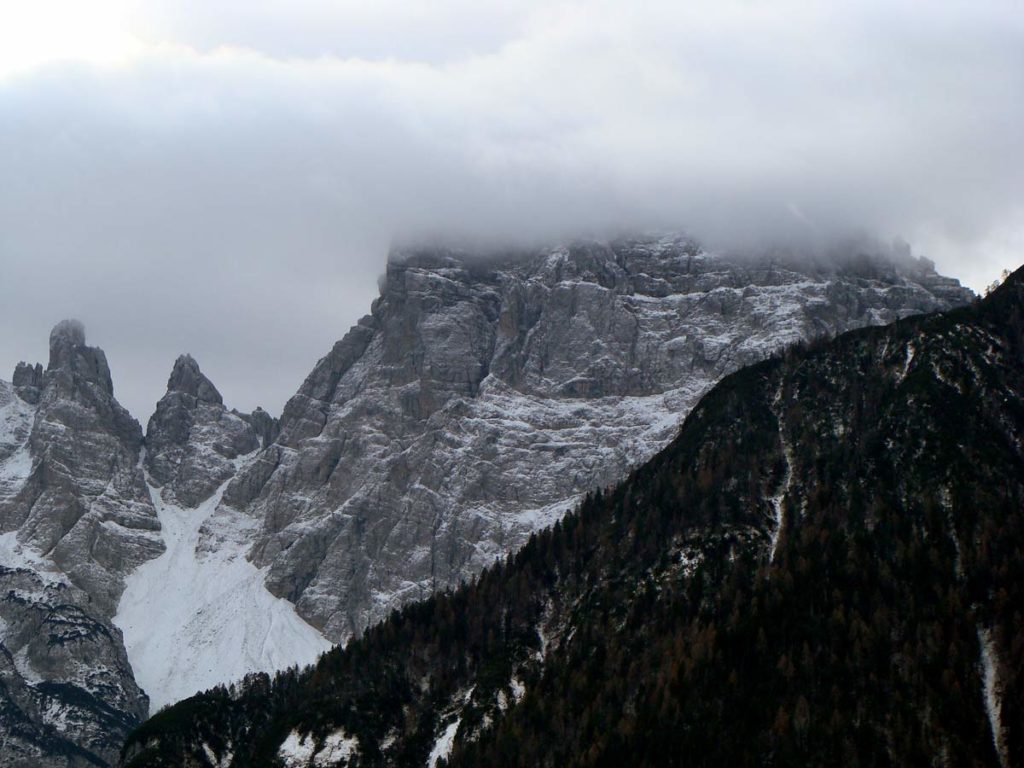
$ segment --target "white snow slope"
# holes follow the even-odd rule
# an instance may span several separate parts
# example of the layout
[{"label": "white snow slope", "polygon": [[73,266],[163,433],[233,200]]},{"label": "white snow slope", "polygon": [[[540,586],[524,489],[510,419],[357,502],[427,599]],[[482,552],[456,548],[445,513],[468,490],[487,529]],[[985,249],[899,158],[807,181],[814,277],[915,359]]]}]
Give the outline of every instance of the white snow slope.
[{"label": "white snow slope", "polygon": [[299,618],[290,602],[273,596],[264,586],[264,574],[244,557],[244,546],[223,539],[215,551],[197,550],[201,529],[220,501],[226,482],[207,500],[192,510],[164,503],[158,488],[149,488],[160,521],[166,552],[142,565],[129,576],[113,623],[123,631],[125,645],[136,679],[151,699],[151,712],[218,684],[233,682],[254,671],[272,672],[296,664],[307,665],[332,646],[317,630]]},{"label": "white snow slope", "polygon": [[32,461],[28,445],[28,440],[36,409],[19,398],[8,383],[0,381],[0,499],[12,498],[20,491],[32,468]]}]

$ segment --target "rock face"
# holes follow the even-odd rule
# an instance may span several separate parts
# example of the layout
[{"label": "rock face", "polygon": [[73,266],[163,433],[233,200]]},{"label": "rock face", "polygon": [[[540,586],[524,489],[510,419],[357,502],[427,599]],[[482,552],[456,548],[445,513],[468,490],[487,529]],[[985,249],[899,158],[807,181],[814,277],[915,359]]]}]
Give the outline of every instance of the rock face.
[{"label": "rock face", "polygon": [[[160,493],[161,508],[182,511],[171,523],[182,527],[189,512],[237,472],[239,457],[254,452],[277,434],[277,422],[262,410],[248,416],[227,410],[218,391],[190,356],[179,357],[149,425],[145,453],[141,427],[115,400],[108,364],[102,350],[86,345],[84,328],[77,321],[64,321],[52,329],[48,367],[19,363],[10,385],[0,381],[0,595],[0,735],[4,740],[0,764],[33,766],[113,763],[125,734],[149,714],[149,701],[136,682],[116,617],[127,579],[164,552],[164,534],[151,494]],[[162,612],[159,591],[147,609]]]},{"label": "rock face", "polygon": [[972,294],[910,256],[853,248],[827,256],[774,254],[742,259],[711,255],[682,237],[573,245],[543,252],[480,256],[442,249],[395,252],[373,309],[320,362],[285,408],[278,438],[231,483],[214,518],[248,517],[259,524],[250,555],[258,566],[268,568],[267,585],[276,594],[295,602],[301,615],[336,642],[350,637],[403,603],[466,579],[569,509],[590,488],[612,484],[667,443],[690,408],[720,377],[795,342],[968,302]]},{"label": "rock face", "polygon": [[135,682],[120,635],[86,592],[72,584],[52,560],[17,542],[14,531],[0,536],[0,713],[0,764],[7,766],[89,766],[115,761],[124,736],[148,714],[147,700]]},{"label": "rock face", "polygon": [[274,432],[274,422],[264,411],[258,411],[262,415],[247,418],[225,407],[220,393],[202,372],[193,357],[184,354],[176,361],[168,382],[167,394],[159,401],[147,428],[145,466],[154,482],[163,488],[164,501],[192,508],[207,498],[236,472],[235,459],[260,447],[261,439],[268,439]]},{"label": "rock face", "polygon": [[82,324],[65,320],[51,332],[49,366],[19,364],[11,385],[0,382],[0,636],[0,731],[4,744],[4,764],[33,766],[94,764],[115,759],[122,735],[149,711],[146,698],[135,683],[118,630],[110,624],[127,574],[162,551],[157,519],[139,464],[142,434],[138,424],[116,401],[104,352],[86,345]]},{"label": "rock face", "polygon": [[165,393],[147,427],[145,465],[152,498],[160,521],[165,553],[134,570],[129,576],[113,622],[120,630],[137,679],[146,689],[155,710],[218,684],[230,683],[254,672],[272,672],[294,665],[311,663],[332,644],[296,614],[294,605],[267,592],[262,574],[247,558],[253,522],[248,518],[210,519],[221,498],[226,484],[277,431],[276,421],[260,409],[250,415],[227,410],[218,391],[189,355],[177,359]]},{"label": "rock face", "polygon": [[142,439],[141,427],[115,399],[107,360],[101,349],[85,346],[83,326],[74,321],[64,321],[54,328],[50,338],[50,360],[42,379],[26,446],[31,468],[14,496],[0,505],[0,531],[18,530],[18,540],[49,556],[74,584],[85,590],[105,613],[112,613],[123,585],[123,575],[160,552],[155,512],[138,465]]}]

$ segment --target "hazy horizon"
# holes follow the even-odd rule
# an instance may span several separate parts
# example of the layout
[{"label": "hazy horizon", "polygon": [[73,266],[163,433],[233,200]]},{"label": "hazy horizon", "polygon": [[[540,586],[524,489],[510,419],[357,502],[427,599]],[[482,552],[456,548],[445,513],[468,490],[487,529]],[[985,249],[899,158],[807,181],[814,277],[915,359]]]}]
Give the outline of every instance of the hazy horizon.
[{"label": "hazy horizon", "polygon": [[168,2],[164,0],[41,0],[0,11],[0,378],[7,380],[18,360],[45,361],[49,328],[68,315],[86,323],[89,342],[106,350],[119,400],[145,422],[179,353],[192,353],[232,407],[277,412],[318,360],[370,306],[391,242],[428,235],[544,242],[621,228],[685,230],[702,240],[765,243],[802,233],[822,238],[863,231],[886,241],[898,237],[976,291],[1023,261],[1024,216],[1024,16],[1010,0],[970,2],[838,2],[825,7],[803,0],[756,4],[733,0],[712,4],[439,0],[428,7],[406,2]]}]

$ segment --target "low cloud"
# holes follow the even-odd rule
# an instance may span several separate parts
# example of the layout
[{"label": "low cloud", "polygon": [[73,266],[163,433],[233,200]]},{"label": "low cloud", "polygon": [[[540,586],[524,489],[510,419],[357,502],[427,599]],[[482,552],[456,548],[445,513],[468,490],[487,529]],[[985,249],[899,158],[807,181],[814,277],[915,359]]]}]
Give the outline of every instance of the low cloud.
[{"label": "low cloud", "polygon": [[749,244],[807,232],[823,237],[855,231],[905,239],[976,288],[1019,261],[1024,231],[1024,18],[1012,2],[881,3],[727,2],[699,9],[679,3],[433,3],[430,15],[406,5],[308,2],[235,5],[139,3],[126,11],[135,38],[128,59],[118,62],[53,61],[0,76],[0,372],[20,359],[44,359],[47,329],[66,314],[80,317],[111,360],[118,395],[140,419],[150,414],[176,354],[190,350],[235,407],[279,409],[317,359],[370,305],[390,242],[437,234],[535,241],[625,229],[683,229],[711,242]]}]

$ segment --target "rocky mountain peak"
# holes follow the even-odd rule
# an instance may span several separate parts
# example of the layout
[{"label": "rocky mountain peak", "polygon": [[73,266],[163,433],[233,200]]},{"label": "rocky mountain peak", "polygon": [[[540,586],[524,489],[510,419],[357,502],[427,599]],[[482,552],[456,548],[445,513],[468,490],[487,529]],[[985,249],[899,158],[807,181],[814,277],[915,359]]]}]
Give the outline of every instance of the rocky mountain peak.
[{"label": "rocky mountain peak", "polygon": [[49,340],[49,362],[46,370],[48,378],[57,378],[61,372],[69,374],[79,383],[88,383],[95,384],[107,395],[112,397],[113,389],[109,366],[105,354],[101,348],[86,346],[85,326],[78,320],[67,319],[57,324],[51,332]]},{"label": "rocky mountain peak", "polygon": [[[824,286],[792,273],[775,293],[795,308],[788,316],[841,320],[861,301],[902,321],[787,352],[728,378],[702,399],[670,443],[616,487],[588,495],[576,511],[454,594],[441,594],[323,657],[315,669],[251,681],[193,698],[137,732],[125,747],[125,767],[179,765],[205,750],[210,765],[278,763],[288,768],[337,762],[338,742],[353,759],[392,765],[495,765],[514,753],[523,764],[605,764],[667,765],[701,754],[713,765],[811,764],[828,751],[870,764],[915,764],[941,744],[951,764],[1021,765],[1020,613],[1024,419],[1024,285],[1016,277],[982,301],[950,313],[908,319],[882,301],[928,300],[901,280],[868,284],[848,276]],[[457,422],[405,449],[366,500],[326,498],[326,523],[310,515],[290,532],[282,559],[298,550],[324,574],[348,556],[317,598],[325,601],[371,582],[370,600],[383,603],[382,576],[400,573],[399,596],[412,588],[416,553],[441,537],[435,563],[458,554],[443,532],[455,522],[464,540],[486,525],[480,496],[451,496],[451,485],[500,461],[493,483],[513,474],[518,485],[485,489],[492,499],[519,501],[546,479],[551,464],[565,477],[564,457],[596,454],[605,428],[619,447],[628,434],[600,414],[601,403],[577,400],[550,438],[526,422],[563,404],[511,398],[487,385],[476,400],[502,395],[489,411],[460,404]],[[356,360],[338,386],[348,398],[332,411],[320,436],[274,456],[293,486],[264,471],[263,487],[275,487],[270,516],[309,500],[310,489],[339,465],[338,481],[367,483],[366,457],[398,434],[367,427],[387,402],[379,385],[361,413],[357,400],[368,381]],[[749,284],[748,307],[718,300],[690,318],[709,337],[715,313],[724,306],[749,335],[764,297]],[[416,475],[389,520],[388,493],[412,472]],[[507,539],[477,537],[475,546],[499,557]],[[649,420],[658,410],[632,399],[632,421]],[[333,431],[333,422],[358,411],[362,427]],[[601,739],[602,723],[624,723],[615,738]],[[331,523],[339,527],[338,547],[324,554]],[[365,570],[351,553],[376,546]],[[364,376],[354,397],[342,389],[353,375]],[[411,526],[422,509],[437,513],[427,525]],[[472,445],[488,417],[498,427]],[[599,429],[572,435],[588,417]],[[518,439],[520,470],[509,457]],[[649,330],[658,316],[639,317]],[[949,684],[933,685],[936,669]]]},{"label": "rocky mountain peak", "polygon": [[211,381],[202,373],[196,360],[190,354],[185,354],[178,357],[173,367],[167,386],[168,392],[175,392],[188,395],[200,401],[213,404],[223,404],[223,398]]},{"label": "rocky mountain peak", "polygon": [[202,373],[196,359],[186,354],[177,358],[169,378],[167,392],[161,399],[147,427],[145,465],[152,479],[163,487],[165,499],[190,507],[196,506],[211,495],[219,485],[235,473],[234,459],[260,448],[262,435],[276,435],[273,421],[265,413],[253,419],[226,408],[221,395],[212,382]]},{"label": "rocky mountain peak", "polygon": [[[956,282],[937,276],[928,264],[888,264],[884,256],[846,262],[768,254],[746,260],[705,252],[682,237],[571,244],[522,252],[480,253],[433,247],[393,256],[372,311],[326,354],[277,420],[261,409],[247,415],[227,408],[220,393],[189,354],[177,358],[146,434],[114,398],[106,356],[87,342],[79,322],[62,321],[52,333],[49,367],[18,365],[12,386],[0,383],[0,533],[14,533],[28,560],[46,555],[48,566],[81,593],[71,607],[83,611],[109,646],[70,644],[66,665],[45,668],[46,679],[72,682],[59,709],[41,705],[37,726],[47,729],[51,710],[76,744],[102,732],[114,740],[146,709],[127,662],[115,617],[130,584],[146,583],[137,566],[176,546],[175,523],[204,516],[192,552],[247,554],[265,583],[244,582],[294,602],[297,614],[336,642],[351,637],[406,602],[470,578],[572,508],[585,491],[614,483],[669,442],[683,416],[720,377],[791,343],[957,305],[970,298]],[[24,687],[27,702],[45,659],[32,640],[37,615],[58,603],[37,583],[30,603],[0,604],[0,621],[18,629],[14,658],[31,657],[35,666],[5,674],[0,653],[0,710],[11,679]],[[234,607],[247,618],[239,647],[268,649],[268,669],[299,660],[291,644],[267,644],[262,603],[247,598]],[[219,663],[206,650],[212,620],[199,601],[196,614],[178,625],[200,643],[193,656],[206,672]],[[104,726],[100,705],[86,711],[77,703],[83,691],[125,714],[123,725]],[[84,663],[102,657],[119,693],[110,694],[105,680],[76,678]],[[29,587],[10,582],[0,592]]]},{"label": "rocky mountain peak", "polygon": [[[101,348],[87,346],[84,326],[78,320],[65,320],[54,326],[49,339],[50,352],[48,368],[22,363],[15,369],[14,390],[32,408],[31,428],[24,443],[26,471],[20,474],[20,487],[0,509],[0,527],[18,530],[19,540],[51,555],[75,584],[111,613],[120,591],[124,569],[150,558],[160,546],[148,536],[158,527],[137,463],[143,435],[138,422],[115,400],[107,358]],[[83,541],[92,542],[83,550],[78,550]]]},{"label": "rocky mountain peak", "polygon": [[261,445],[266,446],[273,442],[277,438],[279,431],[279,425],[278,420],[258,405],[251,414],[238,413],[238,415],[249,423],[259,437]]},{"label": "rocky mountain peak", "polygon": [[32,365],[25,362],[18,362],[12,377],[12,384],[17,395],[26,402],[32,404],[37,404],[43,387],[44,372],[41,364]]},{"label": "rocky mountain peak", "polygon": [[[146,698],[135,682],[120,635],[111,622],[128,573],[160,553],[159,522],[139,467],[142,428],[114,398],[107,358],[101,349],[87,346],[83,325],[68,319],[52,329],[48,367],[20,363],[15,370],[11,388],[0,381],[0,593],[9,596],[0,602],[1,656],[9,661],[0,665],[0,712],[18,712],[16,735],[4,747],[24,759],[3,765],[68,765],[43,760],[44,754],[77,755],[73,763],[101,765],[115,759],[120,738],[148,709]],[[17,398],[3,396],[12,389]]]},{"label": "rocky mountain peak", "polygon": [[84,324],[80,321],[76,319],[65,319],[56,324],[51,331],[49,339],[51,352],[64,346],[85,346],[85,331]]}]

